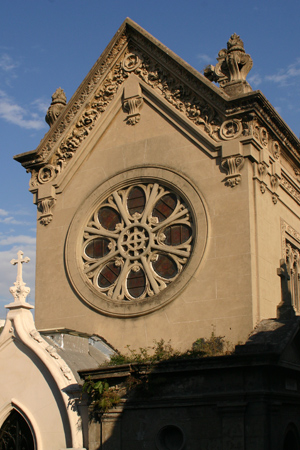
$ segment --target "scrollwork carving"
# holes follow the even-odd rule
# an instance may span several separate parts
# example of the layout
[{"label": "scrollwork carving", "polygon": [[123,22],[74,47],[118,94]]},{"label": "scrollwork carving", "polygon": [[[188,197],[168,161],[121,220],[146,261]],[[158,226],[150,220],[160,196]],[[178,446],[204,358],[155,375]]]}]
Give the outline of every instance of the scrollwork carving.
[{"label": "scrollwork carving", "polygon": [[219,52],[216,66],[210,65],[204,69],[204,76],[208,78],[211,81],[218,82],[222,88],[226,88],[229,83],[237,83],[241,85],[241,92],[247,92],[251,90],[250,86],[246,81],[246,77],[251,69],[253,64],[251,57],[245,53],[243,42],[237,34],[233,34],[230,38],[227,44],[227,49],[223,49]]},{"label": "scrollwork carving", "polygon": [[232,187],[234,187],[238,185],[241,181],[241,174],[238,172],[243,168],[244,162],[244,157],[240,155],[236,156],[231,156],[222,160],[221,165],[222,167],[227,173],[225,180],[225,185]]},{"label": "scrollwork carving", "polygon": [[226,121],[221,125],[220,132],[220,137],[223,139],[228,140],[233,139],[237,137],[242,133],[243,129],[242,125],[241,120],[237,119],[231,119]]},{"label": "scrollwork carving", "polygon": [[55,205],[56,199],[52,197],[48,197],[46,198],[40,199],[38,202],[38,209],[41,213],[39,220],[41,224],[46,226],[47,225],[52,221],[53,216],[52,209]]},{"label": "scrollwork carving", "polygon": [[141,65],[142,61],[141,56],[136,53],[128,53],[124,58],[122,62],[122,66],[125,71],[127,72],[131,72],[137,69]]},{"label": "scrollwork carving", "polygon": [[158,91],[172,105],[183,114],[197,126],[202,126],[204,130],[210,137],[216,141],[219,140],[218,132],[220,128],[221,121],[216,112],[210,104],[202,99],[193,91],[178,80],[170,73],[163,71],[162,69],[157,63],[151,62],[149,58],[145,58],[141,66],[134,71],[144,82]]},{"label": "scrollwork carving", "polygon": [[54,179],[56,175],[57,171],[55,169],[53,165],[48,164],[39,170],[37,177],[38,181],[42,184],[46,183]]},{"label": "scrollwork carving", "polygon": [[272,144],[272,153],[275,159],[279,159],[280,157],[281,152],[279,143],[277,141],[273,141]]}]

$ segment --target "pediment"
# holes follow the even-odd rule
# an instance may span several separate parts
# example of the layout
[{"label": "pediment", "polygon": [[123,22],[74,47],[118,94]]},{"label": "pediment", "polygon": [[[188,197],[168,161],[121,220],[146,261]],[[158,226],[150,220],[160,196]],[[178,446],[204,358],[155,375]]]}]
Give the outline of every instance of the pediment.
[{"label": "pediment", "polygon": [[[103,53],[35,151],[15,156],[32,174],[31,188],[63,170],[90,134],[98,122],[104,120],[106,111],[110,105],[120,93],[124,96],[122,88],[126,80],[134,73],[139,79],[142,91],[153,91],[153,95],[159,97],[167,103],[179,117],[184,118],[207,136],[208,141],[220,142],[219,130],[225,115],[225,105],[222,99],[229,97],[198,72],[189,66],[130,20],[127,19],[107,48]],[[47,169],[38,174],[39,170],[47,165],[51,165],[54,170]],[[128,107],[123,99],[122,106],[125,112]],[[128,125],[133,124],[128,117]]]},{"label": "pediment", "polygon": [[[138,127],[142,116],[142,106],[144,101],[152,105],[201,146],[216,157],[222,155],[222,146],[232,140],[253,139],[258,148],[267,148],[276,160],[282,152],[287,152],[294,160],[299,159],[299,142],[259,91],[244,93],[235,97],[226,93],[222,86],[218,87],[172,52],[131,20],[127,18],[123,24],[67,104],[62,100],[58,110],[59,114],[42,140],[36,150],[14,156],[31,174],[30,189],[34,194],[40,189],[37,202],[47,198],[47,203],[42,205],[44,225],[51,219],[47,215],[55,200],[54,191],[75,164],[75,160],[84,152],[88,152],[87,143],[99,128],[104,129],[113,117],[112,112],[122,111],[129,127]],[[56,98],[53,103],[57,109]],[[235,164],[239,166],[239,159]],[[134,78],[135,82],[130,84]]]}]

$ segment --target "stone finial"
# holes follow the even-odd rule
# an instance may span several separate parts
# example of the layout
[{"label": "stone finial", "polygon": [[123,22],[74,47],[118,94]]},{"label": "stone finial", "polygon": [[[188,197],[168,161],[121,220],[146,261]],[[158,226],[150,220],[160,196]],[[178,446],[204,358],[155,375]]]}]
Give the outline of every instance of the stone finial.
[{"label": "stone finial", "polygon": [[246,77],[251,69],[253,64],[253,62],[250,55],[246,54],[245,51],[243,42],[237,34],[233,34],[230,38],[227,44],[227,49],[223,49],[219,52],[216,66],[209,65],[204,70],[204,76],[211,81],[219,82],[220,87],[224,89],[226,93],[232,96],[248,92],[252,90],[246,79]]},{"label": "stone finial", "polygon": [[52,97],[52,101],[50,106],[45,117],[45,120],[50,127],[52,127],[52,126],[65,107],[66,105],[66,96],[63,90],[64,89],[59,88],[53,93]]},{"label": "stone finial", "polygon": [[14,297],[15,303],[26,303],[26,298],[29,293],[30,293],[30,289],[29,287],[25,287],[26,283],[23,282],[22,275],[22,264],[24,263],[28,263],[31,259],[27,257],[23,258],[23,253],[21,250],[16,254],[18,255],[18,259],[13,259],[11,260],[11,264],[16,265],[17,263],[17,275],[16,282],[14,282],[14,286],[10,288],[10,291]]}]

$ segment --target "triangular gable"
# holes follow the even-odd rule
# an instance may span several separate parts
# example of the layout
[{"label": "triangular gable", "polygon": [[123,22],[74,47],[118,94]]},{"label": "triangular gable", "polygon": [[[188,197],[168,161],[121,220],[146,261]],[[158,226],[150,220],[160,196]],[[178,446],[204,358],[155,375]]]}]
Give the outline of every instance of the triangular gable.
[{"label": "triangular gable", "polygon": [[[14,156],[31,173],[30,190],[37,195],[35,201],[40,205],[43,212],[42,223],[47,224],[52,218],[47,215],[55,202],[55,191],[59,192],[58,186],[63,181],[67,167],[93,134],[96,126],[107,121],[108,112],[114,103],[118,102],[118,107],[123,109],[124,116],[129,126],[135,126],[139,121],[142,114],[142,105],[145,100],[151,103],[151,97],[156,106],[167,112],[177,123],[184,123],[184,128],[200,142],[206,141],[208,149],[215,153],[214,157],[221,156],[223,168],[230,173],[228,157],[239,155],[238,144],[233,151],[232,141],[253,140],[259,151],[266,147],[276,160],[283,151],[295,167],[299,164],[300,145],[299,141],[284,123],[278,114],[259,91],[241,93],[228,95],[222,86],[218,87],[172,52],[131,20],[126,19],[114,37],[81,84],[66,106],[64,96],[59,92],[54,93],[52,105],[58,116],[36,150]],[[135,86],[129,86],[129,79],[135,79]],[[228,154],[228,144],[232,147]],[[239,158],[236,163],[238,172]]]}]

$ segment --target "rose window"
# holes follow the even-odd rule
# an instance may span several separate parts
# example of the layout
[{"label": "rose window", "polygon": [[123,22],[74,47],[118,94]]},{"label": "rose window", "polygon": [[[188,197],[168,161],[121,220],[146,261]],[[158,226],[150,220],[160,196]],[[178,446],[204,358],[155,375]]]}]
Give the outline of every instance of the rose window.
[{"label": "rose window", "polygon": [[179,276],[190,258],[193,240],[193,226],[191,214],[187,205],[177,193],[158,183],[134,184],[128,187],[116,190],[103,201],[94,212],[84,229],[82,256],[84,272],[89,281],[97,290],[113,300],[126,301],[139,300],[158,294]]}]

